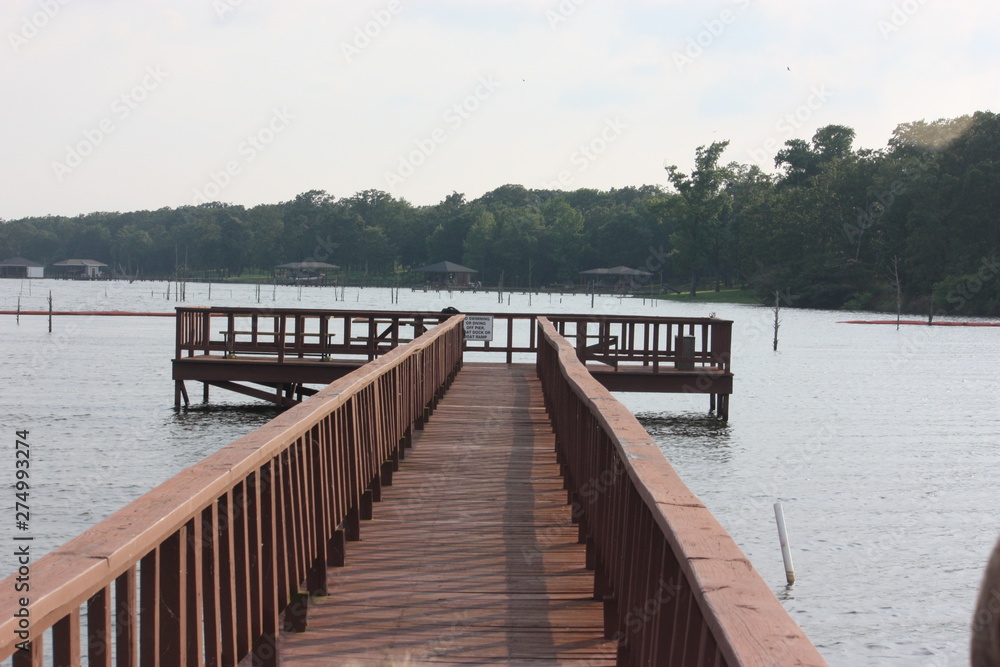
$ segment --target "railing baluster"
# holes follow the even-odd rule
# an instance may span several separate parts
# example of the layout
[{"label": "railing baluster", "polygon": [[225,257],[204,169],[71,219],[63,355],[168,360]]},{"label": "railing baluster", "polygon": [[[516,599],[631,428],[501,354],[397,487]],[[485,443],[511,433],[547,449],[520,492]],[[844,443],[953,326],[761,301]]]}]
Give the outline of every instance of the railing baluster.
[{"label": "railing baluster", "polygon": [[160,638],[159,634],[160,628],[159,620],[160,608],[159,600],[160,594],[159,586],[160,582],[158,570],[159,561],[158,557],[159,546],[141,559],[139,571],[139,616],[140,624],[139,645],[140,651],[139,655],[141,667],[159,667]]},{"label": "railing baluster", "polygon": [[235,586],[235,555],[233,525],[235,521],[233,491],[229,491],[218,499],[217,533],[218,573],[219,594],[218,599],[218,620],[220,628],[220,658],[222,667],[234,667],[239,658],[237,651],[237,613]]},{"label": "railing baluster", "polygon": [[112,662],[112,591],[111,586],[107,585],[91,597],[87,603],[87,622],[88,630],[87,651],[89,667],[111,667]]},{"label": "railing baluster", "polygon": [[198,667],[203,664],[204,644],[202,632],[203,624],[202,608],[204,604],[203,589],[204,584],[201,553],[203,533],[200,520],[193,518],[185,524],[186,538],[186,547],[181,555],[185,562],[186,572],[185,613],[186,663],[187,667]]},{"label": "railing baluster", "polygon": [[249,644],[252,645],[262,632],[261,621],[261,572],[260,568],[261,552],[260,499],[260,469],[248,475],[245,490],[245,505],[247,545],[248,585],[247,593],[249,608]]},{"label": "railing baluster", "polygon": [[133,566],[115,580],[115,641],[116,667],[135,667],[138,663],[137,651],[138,647],[139,627],[137,596],[137,568]]},{"label": "railing baluster", "polygon": [[218,503],[212,503],[200,513],[200,520],[197,524],[201,539],[200,559],[202,563],[201,578],[204,648],[206,667],[218,667],[221,663],[221,625],[219,613],[220,601],[220,571],[218,545]]},{"label": "railing baluster", "polygon": [[260,468],[260,516],[259,520],[261,548],[261,633],[254,648],[254,664],[260,667],[278,667],[278,626],[280,609],[278,590],[281,581],[277,566],[277,544],[279,534],[276,525],[277,517],[276,509],[277,493],[276,474],[277,460],[273,459]]},{"label": "railing baluster", "polygon": [[31,638],[27,650],[18,650],[13,654],[12,667],[44,667],[44,642],[43,637],[40,633]]},{"label": "railing baluster", "polygon": [[187,543],[186,529],[182,528],[161,543],[157,560],[159,599],[157,615],[159,640],[158,657],[163,665],[184,665],[186,661],[187,638],[185,634],[187,627],[186,610],[187,574],[186,561]]},{"label": "railing baluster", "polygon": [[68,615],[57,621],[53,627],[53,667],[69,667],[80,663],[78,657],[81,653],[81,645],[80,624],[81,616],[79,608],[75,608]]}]

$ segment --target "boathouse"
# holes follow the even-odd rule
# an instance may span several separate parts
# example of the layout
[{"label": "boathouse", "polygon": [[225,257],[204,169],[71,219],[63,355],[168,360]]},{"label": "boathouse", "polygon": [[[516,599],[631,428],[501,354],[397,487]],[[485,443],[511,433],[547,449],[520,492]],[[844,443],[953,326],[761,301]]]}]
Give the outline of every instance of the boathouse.
[{"label": "boathouse", "polygon": [[103,276],[102,268],[105,268],[109,265],[98,261],[89,259],[68,259],[52,265],[57,277],[64,278],[87,279],[97,279]]},{"label": "boathouse", "polygon": [[44,266],[31,260],[19,256],[0,261],[0,278],[44,278]]},{"label": "boathouse", "polygon": [[602,282],[602,277],[607,277],[610,282],[602,284],[611,284],[616,288],[633,287],[637,278],[647,278],[654,275],[646,271],[625,266],[618,266],[610,268],[597,268],[579,272],[580,275],[585,277],[585,280],[592,282],[592,285],[600,285]]},{"label": "boathouse", "polygon": [[293,284],[324,284],[327,273],[335,273],[339,271],[340,266],[318,261],[303,261],[282,264],[274,267],[276,278],[281,282]]},{"label": "boathouse", "polygon": [[414,271],[427,274],[427,282],[444,286],[465,287],[470,285],[472,274],[478,273],[478,271],[449,261],[444,261],[415,269]]}]

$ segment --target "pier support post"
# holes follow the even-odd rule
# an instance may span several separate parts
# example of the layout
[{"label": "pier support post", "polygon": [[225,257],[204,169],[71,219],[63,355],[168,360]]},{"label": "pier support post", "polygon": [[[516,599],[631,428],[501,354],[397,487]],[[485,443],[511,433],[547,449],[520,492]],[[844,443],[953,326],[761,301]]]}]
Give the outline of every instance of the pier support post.
[{"label": "pier support post", "polygon": [[179,409],[181,406],[181,402],[183,398],[183,406],[187,408],[190,404],[190,400],[183,380],[175,380],[175,409]]},{"label": "pier support post", "polygon": [[353,506],[348,511],[344,524],[346,532],[346,537],[347,541],[360,541],[360,514],[358,506]]},{"label": "pier support post", "polygon": [[258,637],[254,642],[250,658],[250,664],[262,667],[278,667],[279,663],[278,650],[278,640],[274,633],[267,632]]},{"label": "pier support post", "polygon": [[343,528],[335,530],[333,535],[328,544],[327,553],[327,564],[332,567],[344,567],[346,564],[346,532]]},{"label": "pier support post", "polygon": [[585,559],[585,569],[592,571],[596,568],[596,548],[594,540],[592,536],[587,536],[585,543],[586,552]]},{"label": "pier support post", "polygon": [[328,596],[328,590],[327,563],[328,556],[325,543],[321,543],[320,548],[320,552],[314,560],[307,574],[307,589],[310,596]]},{"label": "pier support post", "polygon": [[373,520],[373,502],[374,494],[372,489],[367,489],[361,494],[360,505],[360,520]]},{"label": "pier support post", "polygon": [[307,625],[309,593],[298,591],[292,594],[290,602],[284,613],[283,630],[298,633],[305,632]]}]

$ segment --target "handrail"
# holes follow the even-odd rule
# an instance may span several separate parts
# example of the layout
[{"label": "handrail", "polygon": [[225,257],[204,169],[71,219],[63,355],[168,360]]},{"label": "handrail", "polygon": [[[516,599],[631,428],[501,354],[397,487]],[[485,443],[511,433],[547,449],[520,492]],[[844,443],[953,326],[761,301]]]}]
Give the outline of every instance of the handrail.
[{"label": "handrail", "polygon": [[595,595],[605,603],[605,636],[618,642],[618,665],[825,665],[825,661],[783,607],[729,535],[695,495],[685,485],[635,417],[586,371],[572,346],[546,317],[538,317],[538,371],[556,436],[557,451],[581,541],[587,544],[587,566],[595,571]]},{"label": "handrail", "polygon": [[[335,355],[363,356],[370,360],[405,342],[417,338],[429,327],[448,319],[450,315],[441,313],[385,311],[235,307],[177,307],[175,360],[187,356],[221,353],[226,356],[264,354],[277,356],[279,363],[289,359],[311,356],[325,358]],[[400,339],[400,328],[410,326],[410,338]],[[242,326],[237,326],[237,320],[247,320]],[[213,326],[213,318],[217,321],[220,328]]]},{"label": "handrail", "polygon": [[[176,359],[197,354],[277,355],[279,360],[337,355],[363,356],[372,359],[404,341],[400,336],[400,328],[412,327],[418,332],[447,318],[447,314],[423,311],[366,311],[358,310],[218,307],[206,308],[178,307]],[[624,364],[640,365],[655,373],[669,370],[684,362],[696,368],[713,367],[725,373],[731,372],[731,343],[732,321],[715,318],[588,314],[555,314],[546,316],[562,335],[572,340],[581,359],[617,366]],[[506,363],[512,363],[514,354],[534,354],[537,350],[534,313],[480,313],[467,315],[491,315],[494,319],[495,341],[465,341],[465,351],[504,354]],[[689,354],[678,343],[678,337],[692,338],[694,345]],[[249,320],[244,327],[235,326],[237,317]],[[212,318],[225,321],[221,327],[212,327]]]},{"label": "handrail", "polygon": [[[0,583],[0,660],[15,654],[15,664],[42,664],[43,643],[51,642],[54,665],[78,664],[86,654],[90,665],[110,665],[114,652],[117,665],[234,665],[250,654],[256,664],[277,665],[276,642],[282,612],[285,624],[300,629],[308,595],[326,593],[326,566],[342,556],[342,540],[359,539],[360,522],[402,456],[414,427],[418,430],[461,366],[463,316],[454,316],[424,335],[327,386],[315,396],[185,470],[30,566],[30,591],[15,593],[16,573]],[[28,598],[25,636],[20,636],[22,597]],[[30,637],[30,649],[22,652],[16,644]]]}]

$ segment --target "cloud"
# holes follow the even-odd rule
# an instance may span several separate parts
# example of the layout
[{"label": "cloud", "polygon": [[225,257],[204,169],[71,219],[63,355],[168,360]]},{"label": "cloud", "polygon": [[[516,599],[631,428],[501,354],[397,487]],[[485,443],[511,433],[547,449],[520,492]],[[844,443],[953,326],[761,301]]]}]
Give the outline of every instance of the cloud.
[{"label": "cloud", "polygon": [[[605,3],[592,0],[372,0],[355,4],[297,0],[279,4],[231,0],[105,0],[65,4],[16,49],[6,44],[0,83],[15,102],[0,109],[8,135],[0,162],[10,195],[0,204],[0,217],[182,205],[278,107],[295,113],[295,123],[224,190],[224,198],[243,204],[286,200],[312,187],[344,195],[385,184],[385,173],[444,121],[446,112],[473,92],[481,76],[492,76],[501,86],[446,139],[398,193],[418,204],[435,202],[454,190],[474,196],[510,181],[541,188],[609,118],[622,117],[630,127],[586,172],[575,175],[574,187],[617,187],[661,181],[663,160],[685,164],[696,146],[720,139],[733,140],[727,157],[743,160],[766,139],[786,139],[774,126],[805,103],[817,85],[834,93],[794,131],[808,139],[821,124],[842,123],[856,128],[860,146],[882,147],[897,123],[965,114],[995,104],[1000,88],[994,69],[999,54],[991,31],[1000,19],[1000,7],[984,0],[971,0],[958,6],[915,0],[920,10],[892,18],[901,1],[800,3],[787,0],[737,0],[708,5],[664,0]],[[172,75],[62,183],[52,177],[51,162],[106,115],[115,99],[136,84],[148,66],[161,66]],[[16,36],[39,10],[36,2],[0,3],[0,20]],[[678,68],[675,57],[693,41],[702,51],[687,67]],[[878,22],[887,20],[895,29],[885,35]]]}]

